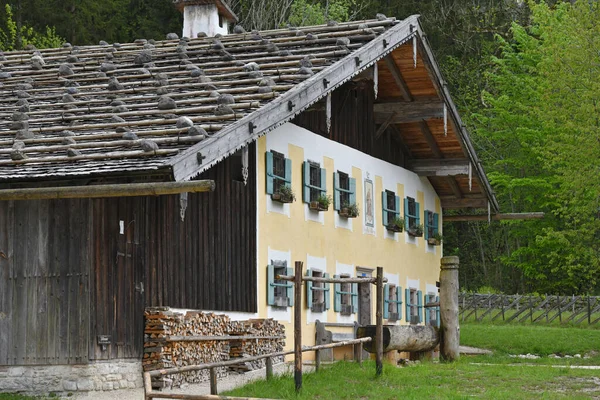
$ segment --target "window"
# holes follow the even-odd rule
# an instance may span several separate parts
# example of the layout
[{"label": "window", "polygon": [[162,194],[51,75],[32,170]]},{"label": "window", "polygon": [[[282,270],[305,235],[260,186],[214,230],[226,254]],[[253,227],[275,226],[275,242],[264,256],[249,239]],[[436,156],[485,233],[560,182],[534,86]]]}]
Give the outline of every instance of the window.
[{"label": "window", "polygon": [[308,203],[318,200],[319,196],[326,195],[326,171],[324,168],[320,168],[320,164],[312,161],[305,161],[303,164],[303,202]]},{"label": "window", "polygon": [[275,279],[277,275],[294,275],[294,271],[293,268],[287,268],[287,261],[277,261],[271,260],[271,262],[267,268],[267,304],[276,307],[284,307],[293,306],[293,283],[288,281],[280,280]]},{"label": "window", "polygon": [[218,23],[220,28],[223,28],[224,20],[223,16],[220,13],[218,16]]},{"label": "window", "polygon": [[413,288],[407,288],[405,291],[406,320],[412,324],[417,324],[423,322],[423,317],[422,312],[423,306],[422,302],[423,298],[421,291]]},{"label": "window", "polygon": [[[343,315],[350,315],[358,312],[358,283],[334,283],[334,311],[339,312]],[[342,274],[340,275],[334,275],[334,278],[350,278],[350,274]]]},{"label": "window", "polygon": [[[405,230],[411,234],[411,231],[414,232],[414,229],[420,227],[420,204],[414,200],[416,199],[410,197],[406,197],[404,201],[405,213]],[[422,229],[420,234],[414,234],[413,236],[422,236]]]},{"label": "window", "polygon": [[392,230],[396,231],[400,231],[399,227],[397,227],[394,223],[395,220],[400,217],[400,201],[399,197],[395,195],[395,192],[387,190],[382,192],[382,211],[383,225]]},{"label": "window", "polygon": [[348,174],[340,171],[334,173],[334,210],[340,211],[342,208],[351,206],[356,204],[356,182],[355,178],[351,178]]},{"label": "window", "polygon": [[394,284],[386,284],[384,287],[384,318],[392,322],[402,319],[402,303],[401,298],[402,288]]},{"label": "window", "polygon": [[282,186],[291,187],[291,160],[286,158],[283,154],[275,151],[270,151],[266,153],[266,190],[267,194],[273,194],[279,192]]},{"label": "window", "polygon": [[429,238],[433,238],[438,234],[439,230],[438,228],[439,224],[439,214],[426,210],[425,213],[425,228],[424,230],[425,240],[428,240]]},{"label": "window", "polygon": [[[328,283],[306,281],[306,289],[307,307],[314,312],[324,312],[330,308],[330,284]],[[321,271],[307,269],[306,276],[329,278],[329,274]]]},{"label": "window", "polygon": [[440,311],[439,302],[439,297],[436,295],[431,293],[426,295],[425,300],[425,306],[431,303],[438,303],[438,305],[434,307],[425,307],[425,321],[426,325],[430,325],[439,327],[440,318],[439,315]]}]

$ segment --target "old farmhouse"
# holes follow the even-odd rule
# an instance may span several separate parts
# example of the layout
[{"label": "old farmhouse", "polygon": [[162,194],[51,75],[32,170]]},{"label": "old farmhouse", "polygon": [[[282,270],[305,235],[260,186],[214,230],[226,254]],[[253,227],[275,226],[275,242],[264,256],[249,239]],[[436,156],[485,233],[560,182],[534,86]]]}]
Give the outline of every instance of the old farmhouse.
[{"label": "old farmhouse", "polygon": [[76,46],[0,54],[0,390],[103,390],[100,375],[120,374],[129,386],[140,386],[145,306],[161,306],[225,312],[235,319],[273,318],[291,328],[291,306],[304,308],[304,337],[315,337],[315,321],[343,326],[371,323],[375,304],[369,287],[307,285],[303,304],[292,305],[291,289],[276,274],[289,272],[297,260],[314,276],[369,276],[376,266],[383,266],[387,278],[385,316],[388,323],[436,323],[436,312],[422,306],[437,296],[443,210],[476,207],[496,214],[498,205],[415,15],[402,21],[380,15],[378,19],[258,32],[231,28],[236,17],[220,0],[179,2],[186,19],[183,38],[169,35],[167,40]]}]

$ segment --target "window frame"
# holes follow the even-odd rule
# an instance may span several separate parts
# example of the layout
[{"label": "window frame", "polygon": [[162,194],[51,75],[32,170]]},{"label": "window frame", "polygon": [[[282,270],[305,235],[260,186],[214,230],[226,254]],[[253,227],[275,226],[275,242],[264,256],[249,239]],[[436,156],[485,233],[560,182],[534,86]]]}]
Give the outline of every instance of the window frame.
[{"label": "window frame", "polygon": [[[394,191],[388,190],[387,189],[382,192],[382,222],[385,227],[389,227],[394,217],[400,217],[400,199]],[[394,196],[394,209],[390,208],[389,201],[391,196]]]},{"label": "window frame", "polygon": [[[303,161],[303,202],[309,204],[313,201],[317,200],[319,196],[326,195],[326,169],[321,167],[320,163],[309,160]],[[312,168],[320,170],[320,184],[319,186],[311,184],[311,170]]]},{"label": "window frame", "polygon": [[[291,188],[292,178],[292,163],[290,159],[286,158],[284,154],[274,150],[270,150],[265,153],[266,159],[266,193],[271,195],[278,192],[279,188],[284,185]],[[275,174],[275,157],[279,158],[282,157],[284,161],[285,168],[283,176]],[[275,188],[276,182],[282,181],[284,183]]]},{"label": "window frame", "polygon": [[[440,307],[439,305],[435,307],[425,307],[425,324],[434,326],[439,327],[440,325]],[[439,302],[439,295],[431,293],[427,293],[425,296],[425,305],[433,302]]]},{"label": "window frame", "polygon": [[[334,210],[339,211],[346,205],[342,201],[342,194],[348,197],[348,202],[347,206],[351,206],[357,204],[356,197],[356,178],[354,178],[349,174],[345,172],[339,170],[336,172],[334,172],[334,197],[333,195]],[[348,187],[346,188],[341,187],[341,180],[343,174],[348,180]]]},{"label": "window frame", "polygon": [[[306,281],[306,294],[307,308],[314,312],[325,312],[330,309],[330,283]],[[319,274],[324,278],[329,278],[329,274],[323,271],[314,269],[307,269],[306,275],[310,277],[316,277],[314,273]],[[315,301],[316,295],[319,295],[321,301]]]},{"label": "window frame", "polygon": [[[402,286],[395,284],[384,284],[384,319],[387,319],[391,322],[400,321],[402,318]],[[393,318],[394,316],[395,313],[397,318]]]},{"label": "window frame", "polygon": [[[407,232],[413,227],[416,227],[420,225],[420,206],[419,202],[417,202],[415,198],[407,196],[404,200],[404,210],[405,228]],[[411,204],[414,205],[414,214],[411,214]]]},{"label": "window frame", "polygon": [[[406,321],[412,324],[419,324],[423,322],[423,300],[422,291],[415,288],[405,288],[405,299],[406,317]],[[416,304],[412,303],[416,300]]]},{"label": "window frame", "polygon": [[439,233],[439,214],[426,209],[424,213],[425,225],[424,230],[425,240],[432,238]]},{"label": "window frame", "polygon": [[[279,260],[271,260],[270,264],[267,267],[267,305],[279,308],[286,308],[294,305],[294,286],[292,282],[277,280],[275,277],[283,271],[286,275],[294,275],[294,269],[287,267],[287,261]],[[286,296],[281,296],[282,292],[284,292]],[[285,301],[286,305],[281,304]]]},{"label": "window frame", "polygon": [[[334,283],[334,311],[339,312],[343,315],[350,315],[358,313],[358,283]],[[348,273],[343,273],[339,275],[334,275],[334,278],[349,278],[352,276]]]}]

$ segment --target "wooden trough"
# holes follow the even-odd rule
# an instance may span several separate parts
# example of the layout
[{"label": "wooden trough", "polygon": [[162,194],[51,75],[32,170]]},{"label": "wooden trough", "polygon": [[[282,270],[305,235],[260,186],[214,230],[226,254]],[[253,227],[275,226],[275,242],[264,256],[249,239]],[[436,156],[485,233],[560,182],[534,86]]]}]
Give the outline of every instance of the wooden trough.
[{"label": "wooden trough", "polygon": [[[413,325],[406,325],[402,326],[396,325],[385,325],[383,328],[383,352],[387,352],[395,350],[410,352],[421,352],[433,350],[437,346],[440,341],[440,336],[437,328],[433,326]],[[369,337],[373,340],[364,344],[364,349],[370,353],[375,353],[377,348],[376,339],[376,325],[366,325],[368,326],[359,327],[357,331],[357,338]]]}]

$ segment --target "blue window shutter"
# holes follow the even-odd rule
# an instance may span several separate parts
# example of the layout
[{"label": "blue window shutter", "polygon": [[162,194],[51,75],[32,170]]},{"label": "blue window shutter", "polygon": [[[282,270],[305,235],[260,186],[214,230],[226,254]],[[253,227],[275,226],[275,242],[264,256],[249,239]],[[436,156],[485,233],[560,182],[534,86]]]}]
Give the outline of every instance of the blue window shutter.
[{"label": "blue window shutter", "polygon": [[273,161],[273,154],[269,151],[265,152],[266,158],[266,190],[267,194],[273,194],[274,192],[274,188]]},{"label": "blue window shutter", "polygon": [[352,290],[351,300],[353,311],[353,313],[358,313],[358,283],[352,283],[351,286]]},{"label": "blue window shutter", "polygon": [[320,179],[321,177],[321,193],[322,195],[326,195],[326,190],[327,192],[326,185],[326,170],[325,168],[321,168],[320,171],[321,175]]},{"label": "blue window shutter", "polygon": [[[288,300],[288,306],[292,307],[293,305],[294,307],[294,286],[292,282],[287,282],[291,284],[286,289],[286,293]],[[294,276],[295,272],[294,273],[294,268],[286,268],[286,274],[289,276]]]},{"label": "blue window shutter", "polygon": [[[425,210],[424,213],[425,226],[424,229],[424,238],[425,240],[429,239],[429,231],[428,227],[429,219],[429,213],[431,213],[427,210]],[[427,321],[427,316],[426,319]]]},{"label": "blue window shutter", "polygon": [[310,164],[304,160],[303,165],[303,202],[308,203],[310,203],[310,187],[308,186],[310,182]]},{"label": "blue window shutter", "polygon": [[435,308],[436,316],[436,320],[437,326],[439,329],[440,325],[440,311],[439,300],[439,296],[435,296],[437,297],[435,299],[438,304],[439,305]]},{"label": "blue window shutter", "polygon": [[389,223],[389,218],[388,213],[386,210],[388,209],[387,200],[387,196],[385,191],[383,191],[382,194],[382,211],[383,225],[388,227]]},{"label": "blue window shutter", "polygon": [[[341,284],[339,283],[334,283],[334,311],[336,312],[340,312],[341,310],[341,293],[340,295],[341,288]],[[339,275],[334,275],[334,278],[339,278]]]},{"label": "blue window shutter", "polygon": [[[313,292],[312,288],[313,286],[313,282],[311,281],[306,281],[306,298],[307,308],[311,308],[312,307],[313,297]],[[307,268],[306,272],[306,276],[308,277],[312,277],[312,270]]]},{"label": "blue window shutter", "polygon": [[423,312],[422,314],[423,306],[423,302],[422,291],[418,290],[420,291],[417,291],[417,307],[418,313],[419,323],[422,323],[423,321]]},{"label": "blue window shutter", "polygon": [[[430,320],[430,308],[426,307],[425,308],[425,323],[428,324]],[[429,300],[430,296],[428,295],[426,295],[425,302],[426,304],[430,302]]]},{"label": "blue window shutter", "polygon": [[383,317],[384,319],[388,319],[389,317],[389,284],[385,284],[384,287],[384,298]]},{"label": "blue window shutter", "polygon": [[[324,293],[325,305],[325,309],[328,310],[329,310],[331,306],[330,303],[330,283],[325,283],[324,285],[325,289]],[[328,273],[324,273],[323,276],[325,278],[329,278],[330,275]]]},{"label": "blue window shutter", "polygon": [[416,224],[417,226],[420,225],[420,204],[417,202],[415,202],[416,220]]},{"label": "blue window shutter", "polygon": [[[404,201],[404,211],[405,227],[405,231],[408,231],[409,227],[409,219],[408,215],[409,207],[409,203],[408,198],[405,198]],[[407,318],[409,318],[409,314],[407,314]]]},{"label": "blue window shutter", "polygon": [[434,233],[436,233],[436,235],[439,231],[439,215],[438,213],[434,213],[433,218],[434,229]]},{"label": "blue window shutter", "polygon": [[402,318],[402,290],[401,286],[397,286],[396,293],[397,297],[397,301],[399,301],[399,303],[397,305],[398,319],[401,320]]},{"label": "blue window shutter", "polygon": [[400,213],[400,200],[399,196],[395,196],[395,206],[396,216],[400,217],[398,216],[402,215]]},{"label": "blue window shutter", "polygon": [[292,174],[292,160],[287,158],[285,160],[285,177],[284,177],[288,187],[289,185],[291,188]]},{"label": "blue window shutter", "polygon": [[271,263],[267,267],[267,304],[270,305],[275,305],[274,295],[275,291],[275,287],[272,285],[274,282],[274,267]]},{"label": "blue window shutter", "polygon": [[350,205],[355,204],[356,204],[356,179],[354,178],[349,178],[349,191],[350,189],[349,199]]},{"label": "blue window shutter", "polygon": [[405,290],[405,307],[406,317],[406,321],[409,322],[411,321],[411,314],[410,293],[410,289],[408,288],[406,289]]},{"label": "blue window shutter", "polygon": [[340,185],[339,180],[339,174],[336,172],[334,172],[334,210],[339,211],[341,208],[341,203],[340,205],[341,200],[339,188]]}]

